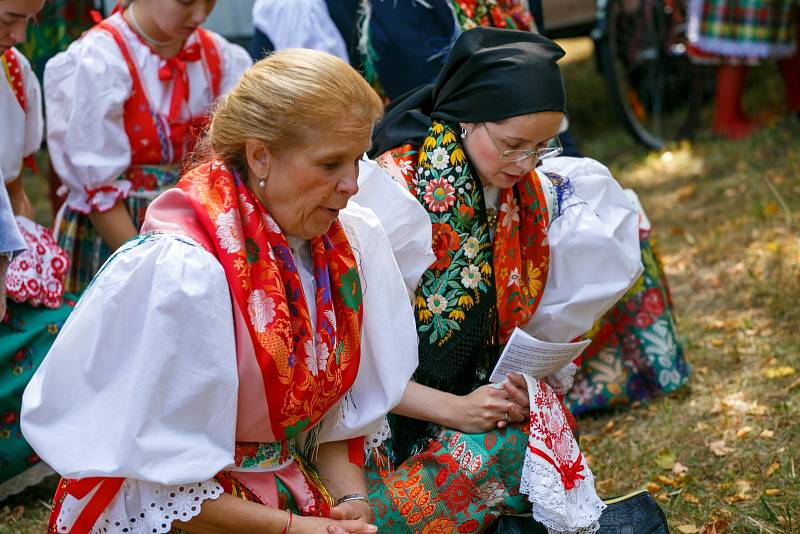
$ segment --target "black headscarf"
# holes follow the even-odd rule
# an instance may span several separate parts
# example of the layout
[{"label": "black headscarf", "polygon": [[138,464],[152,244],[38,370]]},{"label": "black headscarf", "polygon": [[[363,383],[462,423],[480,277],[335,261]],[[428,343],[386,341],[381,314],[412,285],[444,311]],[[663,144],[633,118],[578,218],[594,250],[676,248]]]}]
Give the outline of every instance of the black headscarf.
[{"label": "black headscarf", "polygon": [[476,123],[497,121],[512,117],[536,112],[553,111],[565,113],[566,100],[563,82],[557,62],[566,52],[550,40],[535,33],[495,28],[480,27],[463,32],[455,42],[446,63],[435,82],[400,96],[390,104],[373,137],[373,145],[370,155],[374,157],[402,144],[419,145],[428,133],[432,117],[453,123],[464,122]]}]

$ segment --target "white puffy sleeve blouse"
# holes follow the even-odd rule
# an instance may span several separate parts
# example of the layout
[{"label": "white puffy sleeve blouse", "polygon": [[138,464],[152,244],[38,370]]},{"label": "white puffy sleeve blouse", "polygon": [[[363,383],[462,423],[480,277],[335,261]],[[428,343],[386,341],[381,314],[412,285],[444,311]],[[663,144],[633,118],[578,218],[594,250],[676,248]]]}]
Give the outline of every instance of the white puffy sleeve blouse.
[{"label": "white puffy sleeve blouse", "polygon": [[[0,131],[0,172],[6,182],[13,181],[20,175],[23,159],[31,155],[40,148],[43,138],[44,121],[42,111],[42,98],[40,84],[27,59],[18,50],[11,48],[11,52],[17,60],[18,70],[0,73],[0,116],[4,122]],[[21,79],[26,109],[22,108],[11,83],[18,83]]]},{"label": "white puffy sleeve blouse", "polygon": [[[96,532],[118,532],[136,526],[136,532],[168,532],[174,520],[186,521],[198,514],[204,501],[218,497],[222,491],[214,476],[234,463],[238,389],[237,355],[231,298],[224,270],[216,258],[191,239],[174,234],[148,234],[131,241],[115,253],[87,289],[23,394],[22,432],[39,456],[65,478],[104,476],[126,478],[121,489],[95,525]],[[357,379],[345,398],[357,411],[335,405],[321,421],[318,438],[320,443],[379,433],[386,414],[398,403],[417,364],[415,326],[410,302],[388,240],[377,218],[369,211],[354,205],[341,212],[340,219],[359,263],[363,295],[362,351]],[[310,251],[305,241],[289,240],[306,295],[315,295]],[[67,495],[58,518],[59,531],[68,531],[87,503]],[[314,300],[309,298],[310,311],[314,312]]]},{"label": "white puffy sleeve blouse", "polygon": [[[103,212],[111,209],[119,198],[126,198],[131,186],[130,182],[119,178],[131,165],[131,146],[125,129],[124,106],[131,94],[133,85],[129,69],[117,43],[107,31],[91,30],[46,63],[44,85],[48,128],[47,141],[52,164],[68,189],[67,203],[71,208],[87,214],[94,210]],[[107,20],[118,28],[131,53],[152,109],[168,116],[174,81],[162,81],[157,74],[164,60],[138,38],[120,15],[116,14]],[[190,87],[189,100],[182,110],[181,121],[203,115],[214,102],[213,92],[203,61],[188,63],[186,68]],[[229,93],[252,62],[245,49],[212,32],[221,56],[221,94]],[[90,191],[110,187],[114,192],[110,194],[90,195]],[[186,47],[199,39],[194,35],[187,40]]]}]

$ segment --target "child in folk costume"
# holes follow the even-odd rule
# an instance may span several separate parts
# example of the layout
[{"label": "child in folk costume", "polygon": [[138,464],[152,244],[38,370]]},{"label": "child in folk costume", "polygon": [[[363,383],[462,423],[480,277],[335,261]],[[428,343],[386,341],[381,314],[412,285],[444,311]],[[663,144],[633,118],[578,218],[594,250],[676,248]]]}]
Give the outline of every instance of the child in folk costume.
[{"label": "child in folk costume", "polygon": [[215,1],[135,0],[103,21],[47,64],[44,81],[48,124],[48,146],[54,167],[69,190],[59,229],[59,241],[73,260],[67,279],[67,290],[81,292],[111,252],[138,233],[147,206],[160,192],[176,183],[182,163],[194,148],[194,141],[206,122],[210,106],[237,82],[252,62],[245,50],[200,27],[215,5]]},{"label": "child in folk costume", "polygon": [[19,417],[21,395],[32,375],[48,351],[71,309],[71,298],[63,299],[63,281],[68,262],[65,254],[55,243],[50,231],[32,221],[32,208],[22,185],[21,173],[24,159],[29,166],[42,141],[43,125],[40,86],[27,59],[11,45],[24,41],[28,22],[42,8],[43,0],[0,0],[0,63],[3,74],[0,78],[0,115],[4,122],[0,135],[0,177],[6,185],[0,185],[1,207],[0,212],[0,500],[20,492],[53,472],[41,462],[21,435]]}]

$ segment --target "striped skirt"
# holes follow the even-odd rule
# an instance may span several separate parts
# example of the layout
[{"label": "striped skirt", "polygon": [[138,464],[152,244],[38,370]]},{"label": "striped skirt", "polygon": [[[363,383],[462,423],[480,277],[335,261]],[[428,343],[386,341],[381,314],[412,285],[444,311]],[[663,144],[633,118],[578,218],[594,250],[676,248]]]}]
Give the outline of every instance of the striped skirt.
[{"label": "striped skirt", "polygon": [[[66,292],[80,295],[88,285],[112,252],[94,228],[88,215],[73,209],[65,205],[58,230],[58,244],[70,258],[70,268],[67,273],[64,285]],[[125,203],[127,209],[137,230],[141,229],[147,209],[152,201],[163,191],[175,185],[180,175],[178,166],[137,166],[128,171],[123,177],[130,180],[133,184]]]}]

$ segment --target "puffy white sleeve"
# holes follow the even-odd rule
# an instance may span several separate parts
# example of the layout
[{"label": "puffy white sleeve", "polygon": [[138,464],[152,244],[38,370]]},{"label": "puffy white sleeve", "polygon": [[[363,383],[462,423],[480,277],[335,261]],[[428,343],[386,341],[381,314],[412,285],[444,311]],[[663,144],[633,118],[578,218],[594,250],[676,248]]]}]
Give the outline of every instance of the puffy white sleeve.
[{"label": "puffy white sleeve", "polygon": [[217,33],[211,33],[220,52],[222,73],[220,85],[220,91],[221,95],[225,95],[235,87],[246,70],[252,66],[252,59],[247,51],[242,47],[229,41]]},{"label": "puffy white sleeve", "polygon": [[371,209],[379,220],[391,244],[395,258],[404,279],[409,295],[413,298],[422,275],[436,259],[432,249],[432,228],[429,215],[421,205],[406,188],[401,185],[374,162],[365,158],[360,162],[358,181],[359,191],[352,199],[353,203]]},{"label": "puffy white sleeve", "polygon": [[69,190],[67,201],[70,207],[87,214],[93,211],[106,211],[112,208],[119,198],[126,198],[131,186],[130,181],[117,179],[131,164],[131,149],[124,125],[124,105],[132,89],[132,83],[127,66],[114,39],[103,31],[90,31],[48,62],[45,69],[44,84],[48,127],[47,138],[48,149],[53,166]]},{"label": "puffy white sleeve", "polygon": [[339,216],[358,263],[363,295],[363,320],[361,336],[361,358],[358,373],[354,384],[339,406],[329,412],[321,423],[319,437],[320,443],[367,436],[369,445],[377,446],[388,434],[380,432],[386,416],[400,401],[406,386],[418,364],[417,337],[414,315],[400,271],[394,258],[391,244],[373,211],[351,204]]},{"label": "puffy white sleeve", "polygon": [[41,146],[44,133],[44,120],[43,116],[41,87],[37,78],[31,67],[29,62],[23,55],[18,53],[19,61],[23,76],[23,80],[26,104],[26,109],[25,134],[23,142],[23,157],[29,156],[37,151]]},{"label": "puffy white sleeve", "polygon": [[349,62],[349,57],[345,41],[331,18],[325,0],[257,0],[253,7],[253,24],[258,30],[267,35],[277,51],[288,48],[309,48],[329,53]]},{"label": "puffy white sleeve", "polygon": [[[107,262],[79,302],[23,394],[21,421],[24,437],[43,460],[65,478],[104,477],[126,478],[122,488],[97,525],[133,519],[150,527],[146,532],[167,532],[173,519],[185,520],[197,514],[204,499],[217,497],[222,490],[213,479],[216,473],[233,464],[238,383],[231,301],[223,269],[215,258],[190,239],[168,235],[150,235],[128,243]],[[63,506],[59,524],[68,525],[76,519],[86,502],[69,497]]]},{"label": "puffy white sleeve", "polygon": [[560,214],[551,222],[548,235],[550,247],[550,264],[547,282],[539,308],[523,330],[545,341],[568,342],[588,331],[596,320],[618,301],[642,273],[638,228],[638,213],[607,168],[592,159],[559,157],[545,160],[538,170],[552,172],[569,179],[560,196]]}]

